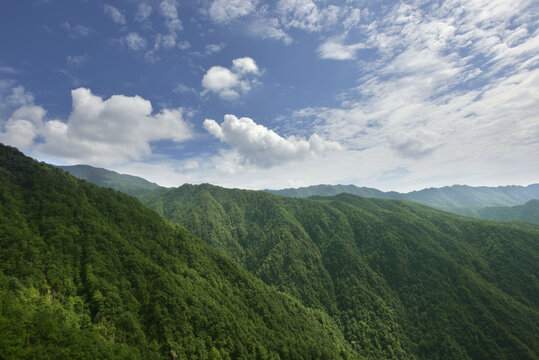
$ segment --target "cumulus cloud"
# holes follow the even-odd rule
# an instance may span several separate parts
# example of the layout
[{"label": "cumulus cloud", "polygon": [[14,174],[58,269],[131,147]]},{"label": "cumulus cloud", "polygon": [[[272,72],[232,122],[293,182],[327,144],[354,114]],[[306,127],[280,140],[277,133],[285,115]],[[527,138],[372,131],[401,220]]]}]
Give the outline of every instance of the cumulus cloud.
[{"label": "cumulus cloud", "polygon": [[24,105],[15,111],[9,119],[4,125],[4,131],[0,131],[0,142],[17,147],[22,150],[28,150],[34,139],[38,134],[38,129],[43,125],[43,118],[46,113],[44,109],[38,106],[30,105]]},{"label": "cumulus cloud", "polygon": [[210,119],[206,119],[203,124],[204,128],[211,134],[219,140],[228,144],[238,153],[243,163],[261,167],[270,167],[291,161],[300,161],[314,155],[322,155],[330,151],[342,150],[342,148],[338,143],[324,140],[315,133],[308,139],[297,138],[292,136],[285,138],[260,124],[256,124],[252,119],[246,117],[238,118],[233,115],[225,115],[224,120],[220,125],[215,121]]},{"label": "cumulus cloud", "polygon": [[243,58],[234,59],[233,61],[233,65],[232,69],[237,73],[242,75],[247,74],[255,74],[255,75],[259,74],[259,70],[257,65],[255,61],[251,58],[247,57],[243,57]]},{"label": "cumulus cloud", "polygon": [[260,71],[256,63],[252,58],[245,57],[233,60],[233,65],[231,69],[220,66],[213,66],[207,71],[202,80],[202,84],[205,89],[204,93],[211,91],[212,92],[219,95],[222,99],[229,100],[233,100],[238,98],[240,94],[244,94],[250,91],[252,86],[257,81],[252,78],[260,75]]},{"label": "cumulus cloud", "polygon": [[[4,142],[67,162],[80,162],[105,165],[146,158],[152,154],[150,143],[155,141],[166,140],[182,142],[192,138],[192,128],[184,118],[184,109],[165,109],[156,114],[152,114],[151,102],[138,96],[115,95],[106,100],[91,93],[90,89],[80,88],[72,91],[73,109],[67,121],[53,120],[44,121],[45,110],[36,106],[24,106],[15,111],[0,133],[0,139]],[[39,137],[40,141],[34,141]]]},{"label": "cumulus cloud", "polygon": [[147,44],[145,39],[135,32],[132,32],[127,35],[125,39],[128,48],[134,51],[137,51],[145,49]]},{"label": "cumulus cloud", "polygon": [[357,50],[365,48],[365,45],[361,43],[347,45],[342,43],[342,39],[338,38],[330,38],[320,45],[317,50],[319,57],[323,59],[344,60],[350,60],[356,58]]},{"label": "cumulus cloud", "polygon": [[105,14],[109,16],[114,22],[121,25],[125,25],[126,23],[126,19],[124,15],[118,9],[111,5],[107,4],[105,5],[104,6],[104,10]]},{"label": "cumulus cloud", "polygon": [[231,22],[240,17],[248,15],[255,11],[258,0],[214,0],[210,6],[209,13],[210,17],[214,22],[223,24]]}]

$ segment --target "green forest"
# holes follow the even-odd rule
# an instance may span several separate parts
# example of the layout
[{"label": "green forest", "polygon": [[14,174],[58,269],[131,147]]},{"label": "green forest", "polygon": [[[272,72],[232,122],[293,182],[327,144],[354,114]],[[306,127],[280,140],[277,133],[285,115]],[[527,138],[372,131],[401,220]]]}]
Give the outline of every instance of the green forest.
[{"label": "green forest", "polygon": [[0,334],[0,358],[12,359],[303,359],[354,358],[354,354],[335,321],[320,310],[306,308],[297,300],[266,285],[214,250],[180,226],[171,224],[133,198],[111,189],[104,189],[66,174],[61,170],[26,157],[15,149],[0,146]]},{"label": "green forest", "polygon": [[[304,199],[278,196],[264,192],[226,189],[206,184],[168,189],[142,183],[148,189],[137,194],[144,203],[116,190],[103,188],[27,157],[12,147],[0,146],[0,356],[5,359],[471,359],[539,359],[539,232],[536,227],[473,219],[398,200],[370,199],[348,194]],[[142,184],[132,178],[134,188]]]},{"label": "green forest", "polygon": [[176,189],[162,189],[145,198],[146,203],[170,221],[182,224],[265,282],[301,300],[304,305],[324,310],[341,326],[346,339],[361,356],[376,358],[473,359],[537,358],[539,349],[538,274],[539,232],[514,226],[473,219],[446,213],[424,206],[402,201],[361,198],[350,194],[306,199],[282,197],[256,191],[232,190],[206,184],[198,186],[184,185]]}]

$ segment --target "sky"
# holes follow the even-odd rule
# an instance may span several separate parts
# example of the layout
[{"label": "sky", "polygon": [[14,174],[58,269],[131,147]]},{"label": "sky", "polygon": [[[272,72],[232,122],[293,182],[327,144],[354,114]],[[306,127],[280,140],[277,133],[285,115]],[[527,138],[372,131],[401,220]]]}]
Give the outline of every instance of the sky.
[{"label": "sky", "polygon": [[539,2],[531,0],[449,0],[445,1],[299,0],[8,0],[0,2],[0,140],[39,160],[58,165],[87,164],[141,177],[165,186],[179,186],[184,183],[210,183],[226,187],[253,189],[297,187],[318,184],[353,184],[386,190],[405,191],[456,184],[476,186],[525,185],[539,182]]}]

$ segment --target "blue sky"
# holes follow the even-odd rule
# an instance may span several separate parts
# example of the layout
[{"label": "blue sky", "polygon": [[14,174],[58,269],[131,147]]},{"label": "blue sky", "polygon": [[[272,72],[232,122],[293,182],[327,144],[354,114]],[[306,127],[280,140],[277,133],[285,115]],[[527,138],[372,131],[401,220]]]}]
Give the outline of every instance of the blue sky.
[{"label": "blue sky", "polygon": [[454,184],[482,185],[529,184],[539,181],[539,3],[529,0],[368,1],[263,0],[143,0],[88,1],[80,0],[11,0],[0,3],[0,142],[15,146],[34,158],[56,164],[89,164],[143,177],[166,186],[206,182],[224,186],[255,189],[293,187],[324,183],[341,183],[403,191]]}]

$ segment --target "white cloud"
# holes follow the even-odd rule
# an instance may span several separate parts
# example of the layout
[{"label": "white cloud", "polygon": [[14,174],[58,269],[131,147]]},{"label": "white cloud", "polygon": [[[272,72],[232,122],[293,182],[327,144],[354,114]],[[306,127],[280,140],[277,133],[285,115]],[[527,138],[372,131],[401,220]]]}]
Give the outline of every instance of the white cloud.
[{"label": "white cloud", "polygon": [[121,25],[125,25],[126,23],[126,19],[124,15],[116,8],[115,7],[108,4],[104,5],[104,12],[116,23]]},{"label": "white cloud", "polygon": [[[407,169],[397,180],[392,179],[392,188],[444,185],[455,183],[482,184],[525,183],[538,176],[539,160],[535,154],[539,153],[539,105],[536,95],[539,91],[539,31],[530,32],[530,1],[468,1],[454,0],[445,2],[441,7],[419,1],[396,4],[390,11],[368,25],[359,27],[365,36],[361,43],[376,50],[375,59],[359,62],[360,68],[365,69],[357,87],[343,94],[341,107],[303,109],[294,113],[295,119],[309,124],[315,132],[327,139],[340,142],[349,149],[342,157],[361,165],[361,169],[348,169],[343,162],[336,172],[362,184],[384,182],[386,174],[397,168]],[[354,57],[345,51],[341,58]]]},{"label": "white cloud", "polygon": [[290,161],[300,161],[314,155],[322,155],[327,152],[342,150],[341,146],[335,142],[326,141],[316,134],[313,134],[308,140],[296,138],[292,136],[286,138],[282,137],[273,131],[261,125],[255,123],[252,119],[244,117],[238,118],[233,115],[225,115],[224,120],[220,125],[215,121],[210,119],[206,119],[203,124],[204,128],[211,134],[219,140],[228,144],[239,154],[243,163],[261,167],[272,167]]},{"label": "white cloud", "polygon": [[240,75],[247,74],[259,74],[259,70],[257,65],[255,61],[251,58],[247,57],[242,57],[244,58],[238,58],[233,60],[233,65],[232,69],[238,74],[242,74]]},{"label": "white cloud", "polygon": [[28,105],[33,104],[34,100],[32,93],[26,91],[25,87],[21,85],[11,88],[11,94],[6,97],[6,103],[12,106],[24,106]]},{"label": "white cloud", "polygon": [[209,13],[210,17],[214,22],[219,23],[228,23],[233,21],[238,18],[248,15],[254,12],[257,4],[259,0],[214,0],[210,6]]},{"label": "white cloud", "polygon": [[329,5],[323,8],[319,8],[315,2],[311,0],[279,0],[277,4],[277,11],[281,17],[281,23],[287,28],[293,27],[312,32],[320,31],[325,28],[336,24],[342,16],[345,9],[334,5]]},{"label": "white cloud", "polygon": [[163,0],[160,5],[162,15],[163,15],[166,20],[166,25],[169,30],[169,34],[176,34],[182,30],[183,28],[182,24],[178,16],[177,7],[176,9],[177,4],[177,0]]},{"label": "white cloud", "polygon": [[135,16],[136,21],[143,23],[147,21],[148,21],[149,17],[150,17],[153,10],[151,6],[149,4],[145,3],[140,3],[137,8],[137,12],[136,17]]},{"label": "white cloud", "polygon": [[281,40],[286,45],[290,45],[293,40],[280,26],[278,19],[274,18],[260,18],[251,22],[248,27],[248,31],[253,35],[260,38],[265,39]]},{"label": "white cloud", "polygon": [[348,60],[355,59],[357,54],[357,50],[365,48],[365,45],[361,43],[347,45],[343,44],[342,39],[338,38],[330,38],[320,45],[317,50],[319,57],[323,59],[344,60]]},{"label": "white cloud", "polygon": [[181,50],[186,50],[190,48],[191,46],[191,44],[187,41],[182,41],[178,43],[178,48]]},{"label": "white cloud", "polygon": [[361,10],[358,8],[354,8],[350,9],[343,22],[343,25],[346,30],[349,30],[353,28],[357,27],[360,22],[361,18]]},{"label": "white cloud", "polygon": [[34,139],[38,134],[38,129],[42,126],[45,113],[44,109],[40,107],[32,105],[24,105],[15,111],[9,119],[4,125],[4,131],[0,131],[0,142],[17,147],[23,151],[29,149]]},{"label": "white cloud", "polygon": [[205,46],[205,55],[209,55],[213,54],[218,53],[224,49],[225,45],[224,43],[219,43],[221,44],[209,44]]},{"label": "white cloud", "polygon": [[205,89],[204,93],[210,91],[219,95],[222,99],[229,100],[237,99],[241,94],[245,94],[251,90],[253,84],[258,83],[253,77],[261,74],[256,62],[251,58],[246,57],[233,60],[233,65],[231,69],[220,66],[213,66],[207,71],[202,80],[202,84]]},{"label": "white cloud", "polygon": [[155,59],[154,53],[162,46],[169,49],[175,47],[177,42],[177,37],[179,33],[183,30],[183,26],[181,21],[178,16],[177,5],[177,0],[163,0],[160,4],[161,13],[165,20],[165,24],[168,30],[168,34],[157,34],[155,41],[153,50],[147,53],[147,58],[151,59],[151,58]]},{"label": "white cloud", "polygon": [[127,35],[125,39],[127,45],[131,50],[136,51],[142,50],[145,49],[147,44],[145,39],[135,32],[132,32]]},{"label": "white cloud", "polygon": [[223,98],[229,99],[230,98],[235,98],[239,96],[238,92],[233,89],[237,88],[240,82],[237,75],[228,69],[220,66],[214,66],[209,69],[202,79],[202,83],[203,87],[210,91],[218,94]]},{"label": "white cloud", "polygon": [[[156,114],[152,114],[151,102],[138,96],[115,95],[106,100],[93,94],[88,89],[80,88],[72,91],[73,109],[67,121],[53,120],[44,121],[45,110],[36,106],[24,106],[14,112],[0,133],[0,140],[63,162],[74,163],[87,163],[99,165],[106,165],[147,158],[152,155],[151,142],[163,140],[170,140],[174,142],[183,142],[193,137],[191,126],[184,120],[184,112],[181,108],[175,109],[165,109]],[[42,140],[35,142],[38,136]]]}]

